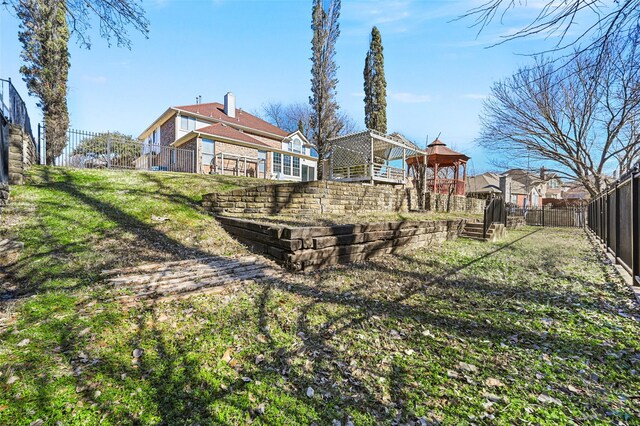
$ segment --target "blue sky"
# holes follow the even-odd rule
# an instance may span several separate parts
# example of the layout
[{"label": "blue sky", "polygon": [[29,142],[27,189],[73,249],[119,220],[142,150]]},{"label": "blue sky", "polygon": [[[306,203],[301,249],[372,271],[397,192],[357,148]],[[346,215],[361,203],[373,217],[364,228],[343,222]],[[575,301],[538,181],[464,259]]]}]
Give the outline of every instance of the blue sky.
[{"label": "blue sky", "polygon": [[[142,3],[151,24],[149,39],[132,32],[132,50],[108,46],[97,34],[92,34],[92,49],[86,50],[72,42],[68,98],[72,128],[91,131],[119,131],[136,136],[169,106],[195,103],[195,97],[201,94],[203,102],[222,101],[225,93],[230,90],[236,95],[238,107],[254,113],[267,101],[308,102],[310,87],[311,0],[151,0]],[[363,90],[362,71],[372,26],[377,25],[382,34],[388,90],[388,131],[398,131],[421,145],[440,134],[445,143],[472,156],[470,172],[478,173],[492,168],[488,161],[491,155],[475,145],[482,103],[494,81],[508,76],[531,59],[525,55],[552,47],[557,40],[541,37],[528,39],[488,48],[503,36],[531,20],[539,10],[541,1],[530,1],[510,15],[508,20],[494,23],[479,35],[469,20],[450,22],[481,1],[357,0],[342,0],[341,35],[337,44],[338,102],[363,127]],[[18,22],[5,8],[0,13],[0,77],[10,77],[27,102],[34,127],[41,118],[34,98],[28,96],[20,75],[20,46],[17,38]]]}]

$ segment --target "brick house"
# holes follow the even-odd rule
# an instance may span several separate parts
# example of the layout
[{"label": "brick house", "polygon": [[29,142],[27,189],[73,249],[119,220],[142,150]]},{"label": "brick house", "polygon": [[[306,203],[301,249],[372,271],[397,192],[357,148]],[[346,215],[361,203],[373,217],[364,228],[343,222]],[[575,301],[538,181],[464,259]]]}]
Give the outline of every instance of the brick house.
[{"label": "brick house", "polygon": [[[149,152],[160,151],[159,146],[165,146],[189,150],[194,153],[195,169],[196,173],[240,175],[278,180],[299,181],[309,181],[317,179],[317,159],[310,143],[300,131],[289,133],[259,118],[236,107],[235,95],[227,93],[224,98],[224,103],[201,103],[169,108],[137,137],[149,146]],[[167,169],[174,170],[180,161],[175,155],[164,155]]]}]

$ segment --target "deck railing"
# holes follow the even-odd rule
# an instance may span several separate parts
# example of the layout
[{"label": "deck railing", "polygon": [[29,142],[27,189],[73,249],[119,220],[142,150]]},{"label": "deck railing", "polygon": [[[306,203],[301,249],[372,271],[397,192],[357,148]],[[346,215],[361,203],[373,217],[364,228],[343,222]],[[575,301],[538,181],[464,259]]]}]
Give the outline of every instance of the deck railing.
[{"label": "deck railing", "polygon": [[373,168],[371,163],[363,163],[354,165],[335,167],[332,168],[332,179],[360,179],[364,180],[373,178],[373,180],[380,179],[402,182],[405,180],[405,174],[403,169],[382,164],[373,164]]}]

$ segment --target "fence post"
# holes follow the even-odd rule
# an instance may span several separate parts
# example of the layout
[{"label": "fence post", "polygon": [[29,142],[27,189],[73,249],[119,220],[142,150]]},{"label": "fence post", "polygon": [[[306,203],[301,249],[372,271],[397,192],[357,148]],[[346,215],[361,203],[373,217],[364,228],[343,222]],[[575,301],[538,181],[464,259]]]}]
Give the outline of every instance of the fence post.
[{"label": "fence post", "polygon": [[544,205],[542,205],[541,219],[542,227],[546,226],[545,225],[545,214]]},{"label": "fence post", "polygon": [[[620,256],[620,223],[619,225],[620,217],[620,190],[619,192],[620,183],[617,183],[614,190],[615,196],[615,215],[616,215],[614,223],[614,227],[615,227],[613,231],[615,235],[615,245],[614,249],[616,258]],[[633,233],[633,227],[632,229],[632,235]]]},{"label": "fence post", "polygon": [[637,163],[631,172],[631,185],[632,221],[631,225],[632,237],[632,262],[631,266],[634,285],[640,285],[640,204],[640,163]]},{"label": "fence post", "polygon": [[110,132],[107,132],[107,168],[111,168],[111,149]]}]

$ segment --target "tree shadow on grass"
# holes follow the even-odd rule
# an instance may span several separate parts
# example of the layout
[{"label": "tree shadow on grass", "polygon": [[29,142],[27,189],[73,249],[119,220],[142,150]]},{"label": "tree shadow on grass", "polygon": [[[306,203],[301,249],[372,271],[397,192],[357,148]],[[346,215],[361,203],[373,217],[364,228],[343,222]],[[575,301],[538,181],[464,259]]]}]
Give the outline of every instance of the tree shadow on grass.
[{"label": "tree shadow on grass", "polygon": [[[238,307],[237,318],[223,325],[240,334],[248,332],[241,326],[243,314],[251,317],[245,326],[253,329],[249,333],[264,334],[267,338],[237,354],[241,366],[234,374],[229,366],[219,365],[220,353],[201,354],[207,348],[195,338],[205,336],[219,325],[208,322],[205,311],[195,311],[192,315],[202,315],[205,321],[192,328],[184,341],[178,344],[171,332],[156,325],[164,306],[154,301],[140,312],[137,330],[128,341],[125,355],[105,357],[74,378],[81,389],[92,376],[102,377],[112,385],[121,386],[128,380],[141,384],[147,394],[134,397],[147,402],[151,418],[101,405],[102,412],[113,422],[180,424],[200,421],[221,422],[212,411],[213,404],[240,423],[259,418],[265,423],[308,423],[313,420],[329,423],[334,419],[346,420],[350,414],[366,413],[377,421],[390,420],[398,416],[403,420],[415,419],[417,409],[406,404],[411,371],[409,366],[393,361],[390,372],[376,371],[377,366],[352,363],[354,354],[362,361],[368,354],[362,352],[379,350],[385,354],[389,349],[377,348],[369,342],[365,347],[342,349],[335,336],[349,338],[360,332],[367,333],[374,317],[385,318],[398,324],[415,322],[442,333],[470,340],[485,340],[499,345],[517,335],[519,348],[541,354],[554,351],[561,356],[570,355],[571,348],[580,347],[592,352],[590,363],[606,358],[605,349],[592,341],[553,333],[543,334],[517,323],[487,324],[472,316],[473,312],[496,308],[482,299],[474,305],[467,304],[458,312],[437,312],[420,298],[425,289],[434,286],[454,292],[468,281],[453,278],[460,272],[511,246],[507,245],[438,274],[391,269],[374,261],[345,268],[320,272],[319,285],[310,284],[307,276],[291,276],[263,285],[258,292],[252,308]],[[187,247],[113,205],[84,193],[66,181],[58,184],[61,190],[123,227],[131,230],[144,245],[149,245],[178,259],[210,257],[210,253]],[[377,274],[379,280],[407,280],[403,293],[384,299],[374,294],[346,294],[321,285],[338,273],[349,270]],[[288,332],[294,343],[289,343],[271,331],[283,327],[270,318],[277,314],[278,304],[272,297],[277,292],[299,300],[293,330]],[[78,354],[86,344],[75,327],[60,329],[64,347],[75,348],[64,358],[72,370],[78,365]],[[497,284],[479,276],[467,284],[478,293],[492,297]],[[385,399],[380,387],[362,380],[363,370],[367,376],[386,378],[391,382],[391,399]],[[419,350],[418,340],[401,339],[395,346],[399,349]],[[150,350],[133,366],[129,354],[139,345]],[[79,391],[79,398],[88,406],[96,399],[91,387]],[[522,302],[536,302],[530,299],[550,300],[553,296],[539,292]],[[367,283],[366,279],[351,286],[351,291],[364,291]],[[53,398],[44,388],[38,400],[45,404]],[[506,374],[498,367],[484,366],[487,373]],[[597,412],[604,413],[609,407],[597,400]],[[389,326],[384,326],[381,340],[388,340]],[[312,398],[305,393],[308,386],[316,390]],[[260,363],[253,361],[258,354],[265,357]],[[264,415],[259,405],[267,401]],[[96,277],[99,271],[90,271],[89,277]],[[149,325],[145,318],[150,315],[153,320]],[[323,317],[322,323],[318,323],[317,314]],[[215,368],[205,365],[210,359]],[[257,382],[267,383],[268,390]]]}]

